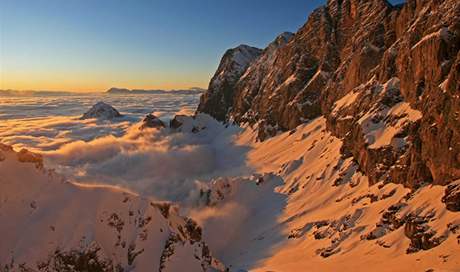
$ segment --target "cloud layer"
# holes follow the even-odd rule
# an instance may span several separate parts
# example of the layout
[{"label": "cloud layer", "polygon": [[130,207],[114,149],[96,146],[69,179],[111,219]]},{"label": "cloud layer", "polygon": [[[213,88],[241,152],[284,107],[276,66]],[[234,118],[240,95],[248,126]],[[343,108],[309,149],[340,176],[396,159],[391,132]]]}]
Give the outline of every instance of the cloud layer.
[{"label": "cloud layer", "polygon": [[226,128],[209,118],[207,128],[198,133],[186,132],[173,132],[168,129],[160,130],[152,129],[140,131],[138,125],[131,126],[123,137],[106,136],[88,142],[80,141],[73,142],[62,146],[57,150],[44,153],[48,165],[54,168],[79,182],[112,184],[119,185],[132,189],[142,194],[153,196],[160,199],[183,202],[188,199],[192,191],[196,188],[195,180],[206,180],[223,175],[235,175],[246,171],[244,163],[246,148],[233,145],[232,137],[239,129],[232,127]]},{"label": "cloud layer", "polygon": [[[0,97],[0,142],[11,145],[17,148],[27,148],[36,152],[55,150],[66,144],[76,141],[90,141],[103,136],[113,135],[117,137],[123,135],[128,128],[147,114],[153,112],[165,119],[171,118],[178,111],[191,111],[196,108],[199,99],[199,95],[118,95],[90,94],[78,95],[61,95],[53,96],[49,95],[33,96],[8,96]],[[113,106],[126,116],[115,121],[91,120],[79,120],[80,116],[98,101],[103,101]]]},{"label": "cloud layer", "polygon": [[[139,131],[139,122],[148,113],[153,112],[166,122],[177,113],[192,113],[198,102],[198,95],[142,95],[112,96],[91,94],[85,95],[26,97],[0,97],[0,142],[12,145],[17,149],[24,148],[43,154],[48,167],[55,169],[76,182],[105,184],[122,186],[143,194],[167,200],[184,202],[196,187],[195,180],[208,180],[216,176],[238,174],[244,171],[244,160],[245,148],[234,146],[231,138],[239,129],[232,127],[226,128],[212,119],[203,116],[202,120],[207,128],[197,133],[150,130]],[[97,101],[104,101],[118,109],[125,117],[115,121],[95,120],[79,120],[80,116]]]}]

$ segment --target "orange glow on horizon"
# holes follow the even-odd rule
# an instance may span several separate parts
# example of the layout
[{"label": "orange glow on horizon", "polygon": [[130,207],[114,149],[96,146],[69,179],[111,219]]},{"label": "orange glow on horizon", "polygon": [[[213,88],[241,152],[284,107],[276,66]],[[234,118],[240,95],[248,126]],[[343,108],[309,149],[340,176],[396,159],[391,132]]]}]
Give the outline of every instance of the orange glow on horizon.
[{"label": "orange glow on horizon", "polygon": [[138,78],[128,78],[128,75],[106,75],[96,74],[78,75],[56,74],[51,75],[46,73],[32,73],[26,76],[22,73],[6,73],[0,70],[0,90],[31,90],[54,91],[94,92],[103,92],[112,87],[132,89],[143,89],[147,90],[156,89],[168,90],[183,89],[187,89],[194,87],[207,88],[208,80],[202,80],[202,77],[177,76],[177,79],[170,76],[162,76],[158,78],[142,75]]}]

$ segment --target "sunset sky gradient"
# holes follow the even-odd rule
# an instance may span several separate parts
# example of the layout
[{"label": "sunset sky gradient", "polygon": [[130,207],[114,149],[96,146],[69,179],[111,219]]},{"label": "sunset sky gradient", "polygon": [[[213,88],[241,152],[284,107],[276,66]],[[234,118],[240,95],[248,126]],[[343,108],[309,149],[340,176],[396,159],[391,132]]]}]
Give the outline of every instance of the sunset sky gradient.
[{"label": "sunset sky gradient", "polygon": [[207,87],[208,82],[225,50],[243,43],[259,47],[263,47],[283,31],[296,31],[305,21],[311,11],[326,1],[319,0],[292,0],[288,1],[266,0],[234,0],[230,1],[202,0],[138,0],[134,1],[118,0],[0,0],[0,89],[90,91],[102,91],[113,86],[129,88],[161,89],[173,89],[193,87]]}]

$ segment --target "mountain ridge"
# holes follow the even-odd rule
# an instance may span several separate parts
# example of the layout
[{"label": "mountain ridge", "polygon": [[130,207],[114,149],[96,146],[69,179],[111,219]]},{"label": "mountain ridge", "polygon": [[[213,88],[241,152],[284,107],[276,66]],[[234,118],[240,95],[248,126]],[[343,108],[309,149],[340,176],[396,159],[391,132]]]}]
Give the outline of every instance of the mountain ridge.
[{"label": "mountain ridge", "polygon": [[109,89],[105,92],[105,93],[113,95],[118,95],[139,94],[199,94],[204,93],[205,89],[194,87],[188,89],[182,90],[165,90],[159,89],[153,90],[135,89],[129,90],[131,89],[113,87]]},{"label": "mountain ridge", "polygon": [[[266,51],[251,63],[244,74],[225,92],[234,95],[225,102],[214,101],[207,103],[205,92],[197,112],[209,113],[221,121],[248,124],[259,130],[258,139],[262,141],[282,131],[293,130],[299,125],[321,116],[326,116],[328,130],[338,137],[344,139],[343,155],[354,157],[362,171],[368,175],[373,183],[382,180],[399,183],[414,189],[426,183],[447,184],[460,178],[460,130],[458,113],[460,109],[459,94],[460,3],[453,1],[408,0],[405,4],[394,6],[384,0],[359,1],[355,0],[329,0],[326,5],[313,11],[306,23],[285,46],[281,46],[270,58]],[[422,118],[415,120],[407,120],[395,127],[402,116],[387,115],[399,103],[407,103],[407,110],[420,111]],[[354,92],[357,99],[344,108],[334,111],[339,100]],[[396,130],[384,146],[372,147],[377,135],[388,137],[389,130]],[[366,114],[374,117],[372,122],[363,125],[376,128],[363,128],[361,118]],[[210,108],[222,108],[228,113],[216,115]],[[388,92],[382,96],[379,91],[389,84],[393,84]],[[390,144],[398,140],[400,145]],[[437,129],[433,130],[434,123]]]}]

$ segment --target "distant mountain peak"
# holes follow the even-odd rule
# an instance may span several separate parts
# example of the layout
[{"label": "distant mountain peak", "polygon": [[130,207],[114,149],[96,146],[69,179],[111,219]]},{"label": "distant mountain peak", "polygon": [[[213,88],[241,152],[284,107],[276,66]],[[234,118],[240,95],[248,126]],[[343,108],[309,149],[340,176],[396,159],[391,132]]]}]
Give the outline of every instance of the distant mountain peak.
[{"label": "distant mountain peak", "polygon": [[122,93],[129,92],[130,90],[125,88],[121,88],[113,87],[111,88],[105,92],[109,93]]},{"label": "distant mountain peak", "polygon": [[109,120],[115,118],[122,117],[122,116],[115,108],[110,105],[106,103],[101,101],[92,106],[91,109],[86,112],[81,118],[82,120],[86,119],[90,119],[94,118],[99,119],[104,119]]},{"label": "distant mountain peak", "polygon": [[111,94],[129,95],[130,94],[187,94],[185,95],[190,94],[190,95],[203,93],[206,90],[198,87],[193,87],[188,89],[180,90],[167,90],[157,89],[153,90],[135,89],[120,88],[112,87],[106,91],[106,93]]}]

